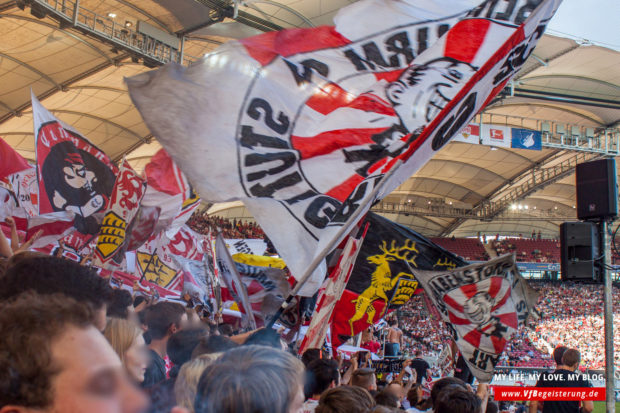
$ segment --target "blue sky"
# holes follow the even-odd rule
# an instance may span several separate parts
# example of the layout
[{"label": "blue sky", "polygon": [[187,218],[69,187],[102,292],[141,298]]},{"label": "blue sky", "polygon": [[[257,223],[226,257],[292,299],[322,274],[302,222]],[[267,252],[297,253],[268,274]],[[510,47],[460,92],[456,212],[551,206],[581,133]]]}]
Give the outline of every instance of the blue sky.
[{"label": "blue sky", "polygon": [[620,51],[620,0],[564,0],[549,25],[547,33],[550,34],[574,38],[574,37],[587,39],[598,45],[615,49]]}]

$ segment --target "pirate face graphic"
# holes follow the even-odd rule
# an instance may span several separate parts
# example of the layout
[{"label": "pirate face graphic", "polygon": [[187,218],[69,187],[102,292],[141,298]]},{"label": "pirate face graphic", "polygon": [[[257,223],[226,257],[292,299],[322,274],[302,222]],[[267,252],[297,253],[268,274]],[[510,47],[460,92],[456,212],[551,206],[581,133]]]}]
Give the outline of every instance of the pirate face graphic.
[{"label": "pirate face graphic", "polygon": [[467,318],[474,323],[480,325],[485,325],[492,319],[492,309],[494,305],[494,300],[487,292],[479,292],[465,302],[464,307],[464,313]]},{"label": "pirate face graphic", "polygon": [[393,105],[404,127],[411,132],[430,123],[457,93],[461,85],[469,79],[476,69],[470,65],[451,58],[441,58],[422,65],[414,65],[405,70],[397,81],[390,83],[386,89],[387,97]]},{"label": "pirate face graphic", "polygon": [[113,172],[101,161],[91,154],[78,148],[70,140],[53,145],[42,166],[42,176],[50,203],[55,211],[70,211],[76,214],[76,228],[83,233],[96,233],[99,225],[90,217],[103,209],[112,191],[115,179]]}]

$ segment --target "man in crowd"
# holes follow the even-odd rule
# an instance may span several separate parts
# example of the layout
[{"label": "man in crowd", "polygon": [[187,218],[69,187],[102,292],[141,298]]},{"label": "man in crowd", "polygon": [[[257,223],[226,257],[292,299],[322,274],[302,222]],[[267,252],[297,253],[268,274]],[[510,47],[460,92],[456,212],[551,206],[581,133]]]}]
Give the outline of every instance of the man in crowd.
[{"label": "man in crowd", "polygon": [[53,257],[35,255],[27,258],[21,259],[7,269],[0,284],[0,301],[15,297],[26,291],[31,290],[43,295],[59,293],[91,306],[95,315],[95,325],[100,332],[105,329],[107,307],[112,298],[112,289],[106,280],[97,275],[94,269],[82,266],[75,262],[69,260]]},{"label": "man in crowd", "polygon": [[389,323],[390,326],[388,330],[387,341],[385,348],[384,355],[388,357],[395,357],[399,355],[400,349],[403,345],[403,332],[399,329],[398,324],[398,318],[393,318]]},{"label": "man in crowd", "polygon": [[146,398],[131,384],[117,355],[94,324],[94,312],[90,307],[69,297],[58,294],[44,295],[28,292],[14,299],[0,303],[0,332],[4,333],[0,345],[0,413],[60,412],[65,413],[140,413],[147,406]]},{"label": "man in crowd", "polygon": [[[581,356],[579,351],[575,349],[567,349],[562,356],[561,363],[556,370],[551,373],[543,373],[541,377],[536,384],[536,387],[562,387],[581,388],[585,391],[592,387],[591,383],[580,375],[577,370],[581,362]],[[594,408],[593,401],[545,401],[543,405],[543,413],[567,413],[592,412]],[[532,401],[530,405],[530,413],[536,413],[538,409],[538,401]]]},{"label": "man in crowd", "polygon": [[361,368],[354,371],[352,375],[351,382],[352,386],[360,387],[364,389],[373,394],[377,391],[377,384],[376,379],[375,370],[371,368]]},{"label": "man in crowd", "polygon": [[415,354],[415,358],[411,361],[411,367],[416,371],[417,375],[416,381],[418,384],[422,384],[423,379],[430,380],[430,366],[427,361],[422,358],[422,352],[418,349]]},{"label": "man in crowd", "polygon": [[312,413],[314,412],[322,393],[331,388],[339,386],[340,382],[340,376],[337,362],[330,359],[319,359],[310,362],[306,368],[307,374],[307,387],[306,394],[308,398],[303,406],[303,413]]},{"label": "man in crowd", "polygon": [[160,302],[147,309],[146,322],[151,340],[149,347],[151,357],[151,361],[145,373],[145,378],[143,383],[143,387],[147,388],[165,380],[167,376],[166,360],[167,356],[167,344],[171,336],[181,329],[187,318],[185,311],[182,305],[170,302]]}]

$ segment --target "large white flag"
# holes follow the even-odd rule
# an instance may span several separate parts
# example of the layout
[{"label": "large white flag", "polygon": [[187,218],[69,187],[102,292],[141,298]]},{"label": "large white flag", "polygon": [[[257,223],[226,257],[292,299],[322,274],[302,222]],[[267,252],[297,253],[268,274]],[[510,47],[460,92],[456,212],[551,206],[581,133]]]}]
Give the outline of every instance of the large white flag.
[{"label": "large white flag", "polygon": [[[203,198],[212,202],[242,199],[291,269],[293,276],[299,277],[318,253],[325,248],[348,219],[368,207],[377,194],[373,189],[384,176],[398,166],[377,195],[387,195],[422,166],[472,119],[503,87],[528,58],[561,0],[516,0],[512,2],[487,1],[474,8],[471,0],[363,0],[341,10],[335,19],[336,26],[273,32],[226,44],[188,68],[175,64],[127,79],[130,95],[153,133],[187,175]],[[299,293],[311,296],[319,287],[326,271],[322,265]]]}]

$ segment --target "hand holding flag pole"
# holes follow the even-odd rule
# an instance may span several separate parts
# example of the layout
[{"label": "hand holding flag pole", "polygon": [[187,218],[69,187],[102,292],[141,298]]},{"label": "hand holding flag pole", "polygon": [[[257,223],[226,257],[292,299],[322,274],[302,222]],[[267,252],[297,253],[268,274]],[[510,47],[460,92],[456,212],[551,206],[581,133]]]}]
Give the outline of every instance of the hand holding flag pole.
[{"label": "hand holding flag pole", "polygon": [[[352,226],[356,224],[363,214],[367,213],[367,206],[375,200],[387,182],[402,163],[402,160],[397,160],[390,170],[382,177],[377,185],[373,189],[364,205],[360,205],[351,215],[342,227],[338,231],[335,235],[319,253],[315,257],[281,306],[268,323],[265,328],[272,328],[276,321],[280,318],[291,302],[324,259],[338,244],[342,240],[343,236],[349,232]],[[342,209],[346,205],[343,203]]]}]

